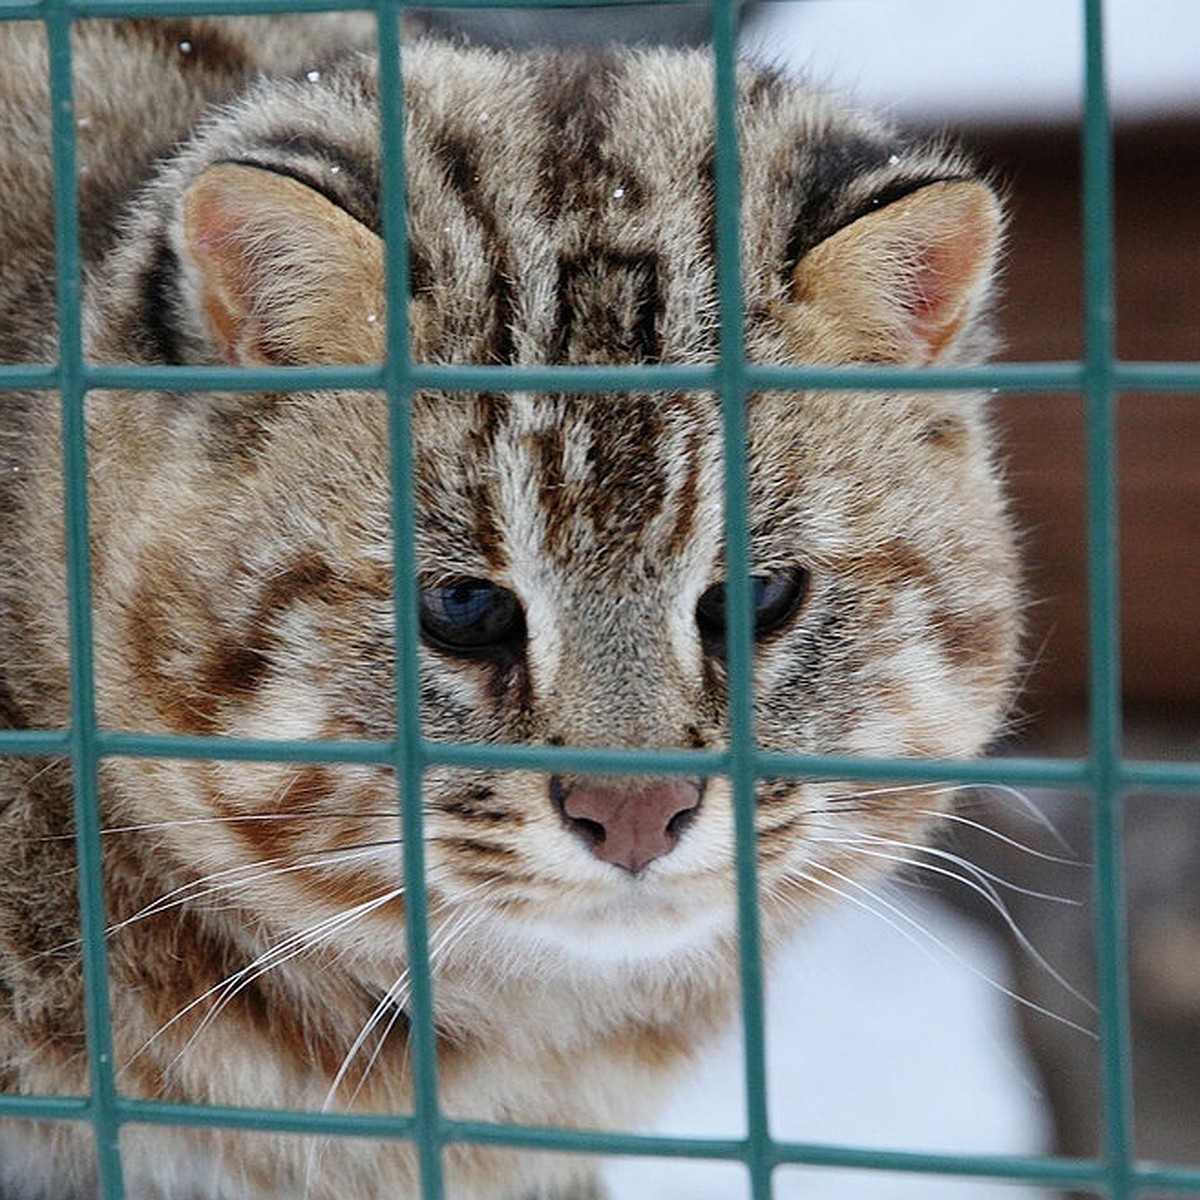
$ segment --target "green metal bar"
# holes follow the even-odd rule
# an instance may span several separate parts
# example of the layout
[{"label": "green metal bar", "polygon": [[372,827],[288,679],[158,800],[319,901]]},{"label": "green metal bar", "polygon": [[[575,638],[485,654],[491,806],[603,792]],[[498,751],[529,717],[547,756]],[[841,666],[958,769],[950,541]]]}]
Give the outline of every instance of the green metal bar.
[{"label": "green metal bar", "polygon": [[[780,1142],[771,1149],[775,1165],[798,1165],[995,1179],[1059,1187],[1092,1188],[1106,1183],[1106,1165],[1093,1159],[981,1154],[963,1155],[926,1153],[815,1143]],[[746,1140],[615,1133],[449,1121],[443,1133],[447,1141],[589,1154],[741,1161],[746,1154]],[[412,1118],[388,1116],[171,1104],[151,1101],[121,1101],[119,1107],[125,1121],[157,1126],[199,1126],[328,1137],[411,1138]],[[89,1112],[86,1100],[0,1095],[0,1115],[47,1120],[77,1120]],[[1200,1167],[1130,1166],[1131,1180],[1141,1189],[1200,1190]]]},{"label": "green metal bar", "polygon": [[1083,174],[1087,493],[1087,517],[1091,762],[1094,779],[1094,859],[1096,875],[1095,920],[1107,1193],[1112,1200],[1128,1200],[1137,1190],[1132,1174],[1132,1135],[1131,1046],[1123,892],[1123,838],[1119,773],[1121,758],[1120,632],[1118,606],[1116,387],[1113,372],[1115,337],[1115,293],[1111,127],[1108,106],[1102,0],[1084,0],[1085,102],[1083,121]]},{"label": "green metal bar", "polygon": [[0,365],[0,390],[52,390],[58,387],[58,367],[53,365],[21,364],[19,365]]},{"label": "green metal bar", "polygon": [[92,620],[87,505],[87,471],[82,373],[81,290],[71,57],[71,17],[63,3],[49,0],[45,15],[50,75],[59,364],[58,372],[62,427],[70,665],[70,755],[74,782],[78,884],[85,993],[84,1006],[93,1127],[100,1192],[105,1200],[121,1200],[124,1194],[120,1153],[106,959],[105,908],[100,850],[100,823],[92,645]]},{"label": "green metal bar", "polygon": [[1123,760],[1118,773],[1117,784],[1119,791],[1126,792],[1134,790],[1159,791],[1200,791],[1200,762],[1142,762],[1134,760]]},{"label": "green metal bar", "polygon": [[[1042,1156],[927,1153],[816,1143],[778,1142],[770,1150],[774,1165],[799,1165],[993,1179],[1063,1187],[1090,1188],[1105,1185],[1108,1166],[1097,1160]],[[633,1134],[447,1120],[443,1132],[446,1141],[575,1153],[736,1161],[744,1159],[748,1147],[745,1139]],[[127,1100],[118,1102],[124,1120],[154,1126],[200,1126],[328,1137],[411,1138],[414,1119],[378,1115],[203,1106]],[[52,1120],[74,1120],[87,1113],[87,1102],[49,1097],[0,1097],[0,1114]],[[1200,1167],[1130,1166],[1130,1179],[1140,1188],[1200,1190]]]},{"label": "green metal bar", "polygon": [[[757,778],[802,777],[847,780],[886,780],[891,782],[1009,786],[1091,790],[1097,783],[1091,759],[1020,758],[968,760],[874,759],[759,751],[754,758]],[[732,758],[727,751],[580,749],[546,746],[427,743],[421,751],[425,765],[563,772],[694,774],[728,774]],[[103,733],[96,738],[101,755],[250,761],[393,765],[397,751],[395,742],[249,741],[234,739]],[[1200,763],[1123,760],[1116,771],[1117,791],[1137,790],[1155,792],[1200,791]],[[68,735],[39,731],[1,731],[0,753],[39,757],[67,751]]]},{"label": "green metal bar", "polygon": [[1168,1190],[1200,1192],[1200,1167],[1168,1167],[1151,1165],[1134,1167],[1134,1176],[1140,1188],[1147,1190],[1153,1188],[1158,1194]]},{"label": "green metal bar", "polygon": [[[970,367],[919,368],[847,366],[773,366],[745,364],[745,379],[751,390],[960,390],[1079,392],[1086,386],[1086,367],[1080,362],[1019,362]],[[601,367],[573,366],[520,367],[448,366],[413,364],[410,381],[414,387],[449,392],[486,391],[560,391],[584,394],[622,389],[713,391],[719,386],[718,367],[704,365]],[[82,379],[88,388],[247,392],[263,390],[380,389],[385,385],[382,366],[259,367],[83,366]],[[1119,390],[1151,392],[1200,391],[1200,364],[1183,362],[1116,362],[1111,364],[1112,383]],[[49,364],[0,365],[0,389],[29,390],[54,388],[58,369]]]},{"label": "green metal bar", "polygon": [[[751,390],[812,388],[830,390],[884,389],[913,391],[990,389],[994,390],[1079,392],[1084,384],[1084,369],[1077,363],[1016,364],[981,367],[910,368],[886,366],[772,366],[744,364],[744,380]],[[719,365],[545,366],[495,366],[412,364],[408,380],[414,387],[453,393],[474,391],[595,393],[619,390],[718,390],[722,379]],[[143,388],[186,391],[211,390],[245,391],[334,388],[383,388],[382,366],[257,367],[97,366],[85,370],[86,383],[93,388]]]},{"label": "green metal bar", "polygon": [[1166,391],[1170,392],[1193,391],[1200,392],[1200,362],[1181,363],[1169,362],[1122,362],[1118,360],[1111,367],[1113,386],[1120,390],[1129,391]]},{"label": "green metal bar", "polygon": [[214,1128],[294,1134],[325,1138],[330,1137],[373,1138],[389,1140],[409,1140],[414,1136],[415,1118],[396,1114],[355,1113],[173,1103],[144,1100],[122,1100],[119,1105],[120,1114],[127,1122],[153,1126]]},{"label": "green metal bar", "polygon": [[[1009,1180],[1062,1186],[1089,1186],[1103,1181],[1104,1167],[1093,1160],[1009,1155],[926,1153],[835,1145],[827,1143],[771,1142],[762,1150],[771,1169],[781,1165],[799,1165]],[[699,1158],[709,1160],[744,1160],[754,1152],[750,1139],[722,1139],[583,1131],[450,1121],[448,1135],[472,1143],[609,1155]]]},{"label": "green metal bar", "polygon": [[727,626],[729,782],[734,821],[744,1094],[748,1133],[745,1159],[752,1200],[771,1200],[773,1167],[769,1124],[757,864],[753,658],[748,491],[749,472],[747,402],[750,390],[746,369],[741,262],[741,186],[737,120],[736,46],[738,8],[731,0],[711,0],[715,119],[715,170],[717,271],[720,342],[718,382],[723,428]]},{"label": "green metal bar", "polygon": [[822,1143],[780,1144],[778,1150],[779,1162],[801,1165],[966,1178],[986,1178],[1057,1187],[1090,1187],[1104,1182],[1104,1168],[1094,1160],[981,1154],[944,1154],[866,1149]]},{"label": "green metal bar", "polygon": [[[742,363],[739,376],[746,391],[816,389],[833,390],[886,389],[894,391],[971,390],[982,388],[1021,391],[1079,391],[1084,375],[1078,363],[998,364],[991,367],[775,366]],[[417,385],[444,391],[479,390],[553,390],[583,392],[634,389],[718,391],[726,379],[720,364],[714,366],[530,367],[416,366],[413,373]]]},{"label": "green metal bar", "polygon": [[205,737],[173,735],[101,732],[96,739],[100,750],[104,756],[205,759],[220,761],[236,761],[375,764],[390,765],[395,761],[395,742],[347,739],[343,741],[254,740],[213,736]]},{"label": "green metal bar", "polygon": [[68,756],[71,749],[71,735],[67,732],[59,733],[47,730],[0,730],[0,755],[39,756]]},{"label": "green metal bar", "polygon": [[74,1099],[56,1096],[37,1096],[0,1093],[0,1119],[7,1118],[34,1120],[67,1120],[72,1121],[89,1120],[91,1112],[90,1099]]},{"label": "green metal bar", "polygon": [[[305,13],[362,9],[362,0],[75,0],[66,6],[73,17],[80,18],[126,17],[130,16],[167,18],[181,16],[208,15],[243,15],[257,13]],[[420,0],[420,7],[441,8],[508,8],[531,7],[528,0]],[[554,7],[582,7],[594,4],[597,0],[554,0]],[[17,13],[38,16],[46,10],[38,5],[24,4],[14,7]],[[643,3],[645,0],[602,0],[606,4],[616,8]],[[689,2],[689,0],[655,0],[668,5]],[[392,3],[393,11],[399,6]]]},{"label": "green metal bar", "polygon": [[418,647],[419,643],[412,423],[413,383],[408,314],[409,267],[407,249],[402,60],[398,9],[388,0],[379,0],[377,10],[379,47],[381,190],[386,261],[387,360],[386,367],[391,461],[394,606],[396,633],[396,772],[399,788],[409,985],[410,1053],[412,1068],[415,1140],[422,1200],[442,1200],[444,1193],[440,1110],[438,1102],[434,985],[430,960],[422,804],[423,771]]},{"label": "green metal bar", "polygon": [[85,366],[84,377],[86,385],[93,390],[114,389],[177,391],[222,391],[239,393],[262,391],[298,391],[331,389],[359,389],[380,390],[386,385],[383,365],[305,366],[290,367],[182,366],[146,366]]},{"label": "green metal bar", "polygon": [[[886,779],[898,782],[953,782],[1053,788],[1092,788],[1096,781],[1091,759],[1018,757],[972,760],[884,759],[758,751],[754,759],[757,777],[803,776],[833,779]],[[425,765],[559,772],[641,773],[648,770],[666,774],[728,774],[731,760],[727,750],[635,750],[429,742],[421,748]],[[395,741],[263,741],[213,737],[103,733],[97,735],[98,750],[104,756],[393,765],[396,753]],[[1117,789],[1175,790],[1200,789],[1200,763],[1123,760],[1117,771]],[[0,753],[43,755],[65,749],[67,736],[46,731],[0,731]]]}]

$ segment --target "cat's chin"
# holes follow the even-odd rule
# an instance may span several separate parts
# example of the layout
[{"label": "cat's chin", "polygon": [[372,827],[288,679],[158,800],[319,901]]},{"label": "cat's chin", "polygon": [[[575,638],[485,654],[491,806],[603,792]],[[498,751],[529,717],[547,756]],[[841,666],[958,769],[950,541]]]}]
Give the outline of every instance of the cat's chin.
[{"label": "cat's chin", "polygon": [[529,948],[549,952],[555,959],[565,959],[568,967],[636,968],[668,962],[678,967],[682,957],[708,955],[734,935],[736,917],[731,894],[715,902],[712,897],[665,897],[636,887],[623,890],[623,895],[599,894],[556,905],[553,912],[525,917],[506,932]]}]

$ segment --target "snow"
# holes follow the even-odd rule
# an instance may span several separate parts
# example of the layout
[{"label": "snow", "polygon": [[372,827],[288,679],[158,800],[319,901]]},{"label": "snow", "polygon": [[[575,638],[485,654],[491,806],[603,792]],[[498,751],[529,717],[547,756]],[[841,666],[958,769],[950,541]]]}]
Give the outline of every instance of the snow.
[{"label": "snow", "polygon": [[[983,932],[918,891],[895,889],[886,898],[902,915],[845,906],[826,913],[797,936],[769,973],[767,1013],[769,1101],[773,1136],[785,1140],[890,1149],[963,1153],[1039,1154],[1048,1150],[1049,1132],[1044,1102],[1015,1030],[1004,954]],[[775,1175],[775,1200],[1035,1200],[1046,1195],[1033,1188],[960,1177],[790,1167]],[[739,1136],[745,1129],[740,1031],[732,1030],[681,1084],[657,1131],[695,1136]],[[742,1167],[703,1162],[623,1159],[607,1168],[614,1200],[739,1200],[749,1194]]]}]

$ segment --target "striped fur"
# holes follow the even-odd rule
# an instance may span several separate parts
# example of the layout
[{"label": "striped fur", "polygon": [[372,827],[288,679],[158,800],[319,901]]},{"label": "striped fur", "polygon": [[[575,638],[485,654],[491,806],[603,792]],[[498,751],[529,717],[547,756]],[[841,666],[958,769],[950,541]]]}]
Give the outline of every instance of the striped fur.
[{"label": "striped fur", "polygon": [[[213,736],[386,739],[396,732],[387,403],[375,393],[321,392],[262,395],[97,392],[88,397],[97,713],[104,728]],[[625,395],[419,393],[413,402],[418,585],[426,597],[463,580],[487,580],[520,602],[509,634],[466,653],[427,633],[421,652],[421,723],[429,739],[587,747],[724,748],[728,718],[727,666],[705,608],[724,576],[721,414],[713,395],[646,391]],[[133,1095],[222,1104],[397,1111],[409,1109],[407,985],[394,777],[384,768],[114,758],[101,768],[114,1032],[120,1087]],[[385,329],[376,70],[369,56],[325,64],[331,25],[282,25],[119,23],[79,35],[87,350],[107,363],[367,363],[383,355]],[[729,784],[723,778],[604,780],[434,766],[424,790],[441,1102],[455,1117],[621,1128],[647,1119],[672,1073],[729,1016],[737,966]],[[421,361],[449,364],[703,364],[718,349],[711,74],[704,55],[662,51],[509,55],[419,42],[404,52],[412,350]],[[1018,629],[1015,557],[981,400],[973,395],[757,393],[748,404],[752,570],[761,581],[806,581],[756,643],[754,717],[761,746],[794,752],[971,757],[998,731],[1010,701]],[[754,362],[957,362],[981,357],[1000,216],[993,195],[953,149],[918,143],[774,73],[745,68],[739,84],[745,349]],[[14,758],[0,762],[0,1089],[51,1094],[85,1089],[68,771]],[[30,392],[0,406],[0,718],[9,728],[60,727],[69,713],[57,406]],[[403,1142],[322,1141],[178,1128],[125,1132],[127,1192],[137,1200],[416,1196],[414,1157]],[[823,898],[875,876],[880,850],[919,841],[941,801],[920,790],[861,795],[848,783],[762,782],[757,816],[764,930],[772,943]],[[30,134],[0,147],[0,361],[48,357],[54,347],[44,112],[36,31],[0,25],[0,104]],[[590,1164],[566,1157],[454,1145],[444,1160],[455,1200],[591,1197]],[[87,1140],[73,1127],[0,1122],[0,1194],[29,1199],[94,1196]],[[686,796],[649,861],[605,858],[606,814]],[[161,84],[154,104],[106,83],[114,62]],[[205,105],[226,102],[260,66],[276,77],[200,121]],[[161,167],[154,156],[198,126],[196,137]]]}]

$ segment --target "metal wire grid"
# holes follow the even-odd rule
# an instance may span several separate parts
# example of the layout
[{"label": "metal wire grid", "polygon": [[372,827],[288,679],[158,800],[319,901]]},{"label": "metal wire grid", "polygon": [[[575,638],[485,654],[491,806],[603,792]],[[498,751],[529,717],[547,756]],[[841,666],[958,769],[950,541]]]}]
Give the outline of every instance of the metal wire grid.
[{"label": "metal wire grid", "polygon": [[[590,1153],[687,1157],[744,1163],[753,1200],[770,1200],[774,1168],[791,1164],[981,1177],[1087,1189],[1121,1200],[1155,1189],[1200,1193],[1200,1165],[1162,1169],[1133,1160],[1131,1058],[1122,881],[1122,795],[1129,790],[1200,790],[1200,763],[1135,762],[1122,757],[1117,597],[1115,409],[1122,390],[1200,392],[1200,363],[1122,363],[1115,360],[1111,150],[1103,42],[1103,0],[1081,0],[1084,23],[1083,195],[1086,344],[1082,361],[945,369],[761,367],[745,362],[741,337],[738,158],[733,114],[736,4],[713,0],[721,353],[715,366],[599,368],[444,368],[413,363],[409,354],[399,21],[403,0],[0,0],[0,19],[39,19],[47,27],[53,127],[59,357],[54,364],[0,367],[0,390],[45,389],[61,396],[72,677],[71,719],[68,730],[0,731],[0,754],[69,757],[75,784],[91,1094],[81,1097],[0,1095],[0,1118],[85,1121],[93,1126],[103,1200],[124,1197],[119,1132],[126,1123],[204,1126],[309,1134],[411,1139],[419,1157],[424,1200],[443,1200],[442,1148],[457,1141]],[[744,425],[746,396],[755,389],[780,387],[1083,392],[1087,417],[1091,739],[1087,757],[954,763],[847,759],[762,752],[753,743]],[[768,774],[1082,788],[1093,797],[1097,951],[1104,1110],[1103,1150],[1093,1159],[928,1153],[779,1141],[769,1132],[753,826],[754,781]],[[420,803],[422,772],[436,764],[615,773],[722,773],[731,779],[735,799],[747,1136],[718,1139],[571,1131],[451,1120],[439,1112]],[[604,391],[643,388],[716,390],[724,405],[731,748],[717,753],[434,744],[422,740],[417,703],[417,634],[409,402],[416,389]],[[389,325],[386,362],[372,367],[260,369],[94,367],[83,361],[70,31],[77,18],[331,10],[372,8],[379,22],[382,152]],[[108,733],[98,728],[94,711],[84,413],[87,391],[102,387],[256,391],[330,387],[383,389],[389,398],[395,530],[396,736],[389,742],[275,742]],[[398,779],[412,979],[413,1115],[361,1115],[207,1107],[127,1099],[115,1084],[107,981],[97,771],[101,758],[116,755],[386,764]],[[494,6],[498,0],[456,0],[456,7]]]}]

